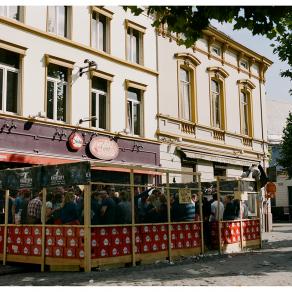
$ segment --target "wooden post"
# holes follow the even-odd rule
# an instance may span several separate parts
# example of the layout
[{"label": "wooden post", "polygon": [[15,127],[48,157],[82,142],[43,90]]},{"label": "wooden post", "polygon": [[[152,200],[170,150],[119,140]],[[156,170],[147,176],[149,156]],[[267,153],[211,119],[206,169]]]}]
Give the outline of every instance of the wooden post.
[{"label": "wooden post", "polygon": [[45,233],[46,215],[46,205],[47,189],[45,188],[43,188],[42,193],[42,209],[41,213],[42,231],[42,248],[41,252],[42,258],[41,268],[41,272],[44,272],[45,266]]},{"label": "wooden post", "polygon": [[169,171],[167,171],[166,174],[166,183],[167,201],[167,206],[168,224],[168,257],[170,263],[171,261],[171,253],[172,249],[171,248],[171,218],[170,201],[170,197],[169,180]]},{"label": "wooden post", "polygon": [[7,227],[8,221],[9,203],[9,190],[6,190],[5,193],[5,218],[4,225],[5,223],[4,230],[4,241],[3,258],[3,265],[6,265],[7,249],[7,237],[8,229],[7,231],[8,225]]},{"label": "wooden post", "polygon": [[257,182],[257,190],[259,190],[257,196],[256,202],[257,206],[256,205],[257,213],[257,218],[259,219],[260,223],[260,228],[259,226],[260,232],[260,248],[262,248],[262,223],[263,225],[262,221],[261,210],[264,210],[260,207],[262,207],[262,200],[260,199],[261,197],[261,190],[259,182]]},{"label": "wooden post", "polygon": [[218,201],[217,209],[218,213],[217,217],[218,223],[218,229],[219,245],[219,253],[222,254],[222,250],[221,233],[221,229],[220,212],[220,179],[221,178],[217,177],[217,203]]},{"label": "wooden post", "polygon": [[[241,246],[241,252],[243,249],[243,229],[242,214],[242,201],[240,198],[240,204],[239,202],[240,206],[239,205],[240,209],[240,230]],[[238,192],[244,191],[242,190],[241,189],[241,182],[242,181],[238,180]]]},{"label": "wooden post", "polygon": [[91,222],[91,185],[84,185],[84,255],[84,271],[86,272],[90,272],[91,270],[91,226],[90,228]]},{"label": "wooden post", "polygon": [[135,197],[134,188],[134,170],[132,167],[130,170],[130,183],[131,201],[131,205],[132,217],[131,221],[132,239],[132,266],[136,266],[136,255],[135,232],[135,204],[134,195]]},{"label": "wooden post", "polygon": [[203,222],[204,222],[203,219],[202,202],[202,199],[203,193],[201,189],[201,175],[199,172],[198,177],[199,194],[200,213],[201,229],[201,253],[204,254],[204,232],[203,227],[204,229]]}]

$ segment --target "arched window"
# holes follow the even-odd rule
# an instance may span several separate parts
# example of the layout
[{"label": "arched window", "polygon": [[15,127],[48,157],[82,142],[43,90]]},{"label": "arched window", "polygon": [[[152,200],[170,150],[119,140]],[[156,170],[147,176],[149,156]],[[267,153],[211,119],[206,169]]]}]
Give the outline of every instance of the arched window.
[{"label": "arched window", "polygon": [[189,71],[184,69],[185,68],[180,68],[180,96],[181,94],[180,98],[182,102],[181,105],[181,117],[186,120],[190,120],[191,118],[191,107],[190,109],[191,103],[191,99],[190,101],[191,93],[190,73]]},{"label": "arched window", "polygon": [[179,118],[193,122],[197,122],[197,111],[195,89],[195,74],[196,66],[200,64],[200,61],[192,55],[188,53],[178,53],[174,55],[176,56],[178,63],[178,82],[179,94],[178,98],[179,98],[178,102],[179,108]]},{"label": "arched window", "polygon": [[219,67],[211,67],[207,69],[209,73],[210,83],[210,116],[211,114],[210,120],[211,126],[218,129],[225,130],[226,128],[226,121],[225,98],[225,78],[230,75],[223,69]]},{"label": "arched window", "polygon": [[241,134],[251,137],[253,136],[253,124],[252,103],[252,90],[256,87],[253,83],[248,80],[240,80],[237,82],[239,86],[239,100],[240,122],[240,128]]},{"label": "arched window", "polygon": [[242,134],[247,135],[248,135],[249,119],[248,117],[249,113],[248,109],[249,105],[247,93],[243,91],[241,91],[240,94],[240,103],[241,121],[241,128]]},{"label": "arched window", "polygon": [[221,90],[219,81],[212,79],[211,80],[211,102],[212,122],[212,126],[217,128],[221,128]]}]

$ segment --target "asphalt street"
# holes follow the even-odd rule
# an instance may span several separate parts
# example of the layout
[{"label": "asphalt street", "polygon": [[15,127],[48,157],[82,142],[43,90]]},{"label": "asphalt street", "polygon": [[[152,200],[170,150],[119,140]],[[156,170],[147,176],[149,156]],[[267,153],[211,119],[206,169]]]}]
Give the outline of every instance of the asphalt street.
[{"label": "asphalt street", "polygon": [[109,269],[103,268],[97,271],[93,271],[89,273],[79,272],[42,272],[17,270],[16,266],[11,273],[1,273],[0,267],[0,286],[7,286],[106,286],[130,286],[134,285],[145,286],[245,286],[287,286],[292,285],[292,224],[275,224],[272,232],[263,234],[263,249],[244,253],[228,255],[211,254],[205,256],[182,258],[174,263],[162,262],[157,262],[154,264],[134,267]]}]

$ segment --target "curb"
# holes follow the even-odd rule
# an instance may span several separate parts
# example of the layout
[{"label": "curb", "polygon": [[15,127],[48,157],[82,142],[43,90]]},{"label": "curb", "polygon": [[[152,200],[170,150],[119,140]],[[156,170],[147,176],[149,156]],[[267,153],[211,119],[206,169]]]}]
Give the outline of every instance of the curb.
[{"label": "curb", "polygon": [[21,273],[25,271],[26,270],[22,267],[18,267],[10,266],[5,265],[7,266],[0,266],[0,276],[4,275],[11,274]]}]

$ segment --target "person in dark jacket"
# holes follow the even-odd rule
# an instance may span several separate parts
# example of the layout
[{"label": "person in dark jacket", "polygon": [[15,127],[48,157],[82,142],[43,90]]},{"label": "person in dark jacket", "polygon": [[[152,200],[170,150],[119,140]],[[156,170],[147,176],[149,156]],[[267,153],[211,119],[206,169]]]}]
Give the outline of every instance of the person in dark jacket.
[{"label": "person in dark jacket", "polygon": [[[92,193],[91,204],[91,224],[93,225],[97,225],[101,224],[101,215],[100,217],[101,211],[101,201],[102,203],[101,193],[97,190]],[[82,207],[82,215],[83,213],[83,205]]]},{"label": "person in dark jacket", "polygon": [[65,193],[64,203],[62,208],[61,209],[60,213],[60,217],[62,224],[70,224],[74,225],[76,224],[80,224],[79,220],[78,219],[78,215],[76,203],[74,202],[75,198],[74,192],[70,192],[72,191]]},{"label": "person in dark jacket", "polygon": [[231,196],[227,195],[225,198],[225,206],[223,216],[223,220],[233,220],[237,217],[235,213],[236,212],[234,204],[232,200],[234,198]]},{"label": "person in dark jacket", "polygon": [[120,200],[121,200],[118,204],[116,210],[116,223],[119,224],[131,224],[132,220],[132,215],[131,204],[129,201],[129,196],[127,192],[125,191],[121,191],[120,194]]},{"label": "person in dark jacket", "polygon": [[167,204],[167,200],[165,195],[163,194],[161,194],[160,198],[159,196],[160,204],[160,205],[158,209],[158,222],[163,223],[163,222],[167,222],[168,221]]},{"label": "person in dark jacket", "polygon": [[102,199],[100,215],[101,217],[101,224],[106,225],[115,224],[116,222],[116,204],[114,200],[110,197],[106,191],[100,191],[100,192]]}]

